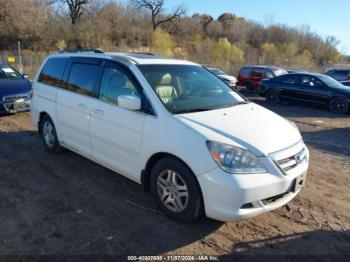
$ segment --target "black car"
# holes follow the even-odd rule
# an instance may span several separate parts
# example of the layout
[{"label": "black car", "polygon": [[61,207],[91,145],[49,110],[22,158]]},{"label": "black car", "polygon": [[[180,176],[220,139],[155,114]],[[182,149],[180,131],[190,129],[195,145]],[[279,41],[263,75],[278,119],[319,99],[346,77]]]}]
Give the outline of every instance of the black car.
[{"label": "black car", "polygon": [[27,80],[25,76],[21,74],[15,69],[11,66],[5,63],[0,62],[0,114],[13,113],[30,110],[29,109],[32,93],[31,87],[31,83]]},{"label": "black car", "polygon": [[339,82],[328,76],[320,74],[301,73],[299,74],[292,74],[284,75],[271,79],[263,80],[260,87],[260,94],[266,97],[267,101],[277,103],[283,100],[286,101],[304,102],[308,104],[312,104],[329,108],[330,111],[343,114],[349,112],[350,96],[350,87],[345,86]]},{"label": "black car", "polygon": [[324,74],[333,78],[338,81],[345,81],[350,80],[350,69],[333,69],[328,71]]}]

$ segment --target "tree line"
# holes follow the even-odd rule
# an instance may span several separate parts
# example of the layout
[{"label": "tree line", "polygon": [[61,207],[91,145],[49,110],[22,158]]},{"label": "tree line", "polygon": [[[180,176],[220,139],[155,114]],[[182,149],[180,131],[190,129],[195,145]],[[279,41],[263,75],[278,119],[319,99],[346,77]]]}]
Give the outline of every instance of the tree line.
[{"label": "tree line", "polygon": [[122,2],[106,0],[0,0],[0,51],[7,50],[16,50],[18,40],[22,43],[22,48],[29,52],[52,52],[69,48],[97,48],[103,50],[153,52],[159,54],[189,59],[204,64],[217,66],[234,73],[241,64],[252,63],[277,64],[292,67],[319,70],[331,63],[338,63],[345,59],[337,49],[339,43],[337,39],[331,36],[323,38],[306,25],[294,28],[281,24],[272,24],[268,26],[237,16],[233,13],[224,13],[215,18],[208,14],[200,14],[186,15],[186,9],[184,5],[175,6],[170,10],[165,9],[165,0],[131,0]]}]

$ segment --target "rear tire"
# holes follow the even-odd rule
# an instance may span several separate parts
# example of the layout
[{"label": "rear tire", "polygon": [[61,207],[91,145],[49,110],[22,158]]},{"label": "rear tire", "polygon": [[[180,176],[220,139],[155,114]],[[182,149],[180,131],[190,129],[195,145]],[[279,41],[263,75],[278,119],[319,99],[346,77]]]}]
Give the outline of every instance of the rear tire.
[{"label": "rear tire", "polygon": [[61,150],[58,139],[55,127],[53,122],[49,116],[47,115],[46,115],[41,119],[39,129],[40,127],[40,132],[45,148],[48,152],[53,152],[51,153],[57,152]]},{"label": "rear tire", "polygon": [[183,162],[171,157],[166,157],[157,162],[152,169],[151,174],[151,190],[156,202],[159,207],[166,215],[168,217],[173,220],[183,222],[192,222],[198,219],[203,213],[202,197],[199,185],[193,173]]},{"label": "rear tire", "polygon": [[251,82],[246,82],[246,86],[245,84],[246,88],[246,90],[250,92],[256,91],[254,89],[253,83]]},{"label": "rear tire", "polygon": [[346,98],[344,97],[336,97],[332,99],[331,100],[329,104],[329,110],[334,113],[341,114],[346,114],[349,110],[349,104]]},{"label": "rear tire", "polygon": [[274,90],[268,90],[266,93],[265,98],[266,96],[266,101],[272,104],[278,104],[282,101],[280,101],[280,97],[278,91]]}]

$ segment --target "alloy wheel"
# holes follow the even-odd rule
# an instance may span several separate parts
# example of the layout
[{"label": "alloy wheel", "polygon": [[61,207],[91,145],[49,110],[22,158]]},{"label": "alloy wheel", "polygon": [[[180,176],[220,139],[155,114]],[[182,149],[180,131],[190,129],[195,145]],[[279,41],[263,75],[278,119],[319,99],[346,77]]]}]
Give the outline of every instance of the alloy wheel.
[{"label": "alloy wheel", "polygon": [[188,190],[187,186],[185,182],[179,174],[172,170],[166,170],[159,174],[157,181],[157,189],[159,197],[165,207],[174,212],[180,212],[184,210],[187,206],[189,197]]},{"label": "alloy wheel", "polygon": [[48,121],[47,120],[44,124],[43,128],[43,132],[44,140],[47,146],[49,147],[53,147],[55,142],[55,137],[54,130],[52,124]]}]

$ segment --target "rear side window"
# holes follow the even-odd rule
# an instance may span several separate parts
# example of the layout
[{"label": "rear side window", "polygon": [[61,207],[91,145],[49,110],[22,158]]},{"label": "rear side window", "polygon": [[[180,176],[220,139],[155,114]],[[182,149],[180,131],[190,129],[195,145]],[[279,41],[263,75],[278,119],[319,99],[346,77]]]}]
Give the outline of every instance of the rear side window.
[{"label": "rear side window", "polygon": [[248,77],[251,71],[251,68],[242,68],[240,72],[241,76],[246,77]]},{"label": "rear side window", "polygon": [[63,58],[52,58],[47,61],[42,70],[39,76],[38,82],[57,87],[64,88],[65,84],[63,80],[63,77],[65,69],[67,63],[67,59]]},{"label": "rear side window", "polygon": [[297,84],[298,82],[298,76],[295,76],[286,75],[279,77],[279,81],[286,84]]},{"label": "rear side window", "polygon": [[89,96],[93,96],[93,91],[95,86],[97,86],[99,80],[101,69],[100,65],[73,63],[70,70],[67,86],[67,89],[73,92],[78,93]]},{"label": "rear side window", "polygon": [[263,70],[261,69],[253,69],[250,75],[254,77],[263,77]]}]

